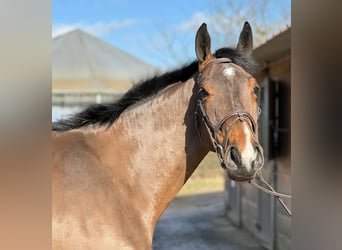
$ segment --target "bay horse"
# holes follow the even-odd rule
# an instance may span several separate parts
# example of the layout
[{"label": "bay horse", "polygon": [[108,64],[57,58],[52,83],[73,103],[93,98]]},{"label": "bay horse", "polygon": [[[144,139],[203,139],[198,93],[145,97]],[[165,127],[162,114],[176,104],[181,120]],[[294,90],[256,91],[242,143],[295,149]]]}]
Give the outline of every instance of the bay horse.
[{"label": "bay horse", "polygon": [[158,219],[199,164],[209,151],[216,152],[221,162],[221,166],[227,171],[231,179],[239,181],[250,181],[263,166],[263,157],[262,148],[258,141],[258,130],[257,126],[258,112],[257,98],[259,89],[257,82],[252,76],[256,65],[251,56],[252,50],[252,30],[248,22],[244,23],[236,48],[221,48],[212,54],[210,37],[204,22],[196,33],[195,46],[197,60],[179,69],[153,78],[136,85],[115,103],[94,105],[69,118],[55,122],[52,127],[52,221],[53,249],[151,249],[154,229]]}]

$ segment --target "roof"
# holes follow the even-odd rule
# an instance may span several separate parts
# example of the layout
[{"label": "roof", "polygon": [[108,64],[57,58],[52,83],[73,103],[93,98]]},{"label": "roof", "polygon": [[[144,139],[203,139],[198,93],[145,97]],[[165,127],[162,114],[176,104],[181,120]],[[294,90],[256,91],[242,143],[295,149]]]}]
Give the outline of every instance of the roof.
[{"label": "roof", "polygon": [[253,56],[256,61],[260,64],[266,64],[270,62],[273,62],[286,56],[290,54],[291,50],[291,27],[287,27],[286,29],[275,35],[264,43],[254,49]]},{"label": "roof", "polygon": [[129,54],[124,51],[114,47],[107,43],[79,29],[75,30],[53,38],[52,43],[52,76],[53,82],[52,86],[53,90],[69,90],[82,89],[93,90],[114,89],[118,91],[125,91],[131,87],[132,83],[153,75],[157,72],[157,69],[151,65]]}]

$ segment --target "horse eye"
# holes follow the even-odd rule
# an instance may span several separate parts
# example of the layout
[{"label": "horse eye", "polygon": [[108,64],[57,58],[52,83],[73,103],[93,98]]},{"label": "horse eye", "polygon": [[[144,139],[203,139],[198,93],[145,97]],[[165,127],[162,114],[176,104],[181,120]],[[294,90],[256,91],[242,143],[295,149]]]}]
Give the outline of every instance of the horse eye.
[{"label": "horse eye", "polygon": [[200,99],[203,99],[209,96],[209,94],[204,88],[200,88],[198,94]]},{"label": "horse eye", "polygon": [[254,88],[254,92],[257,96],[258,95],[260,90],[259,86],[255,86]]}]

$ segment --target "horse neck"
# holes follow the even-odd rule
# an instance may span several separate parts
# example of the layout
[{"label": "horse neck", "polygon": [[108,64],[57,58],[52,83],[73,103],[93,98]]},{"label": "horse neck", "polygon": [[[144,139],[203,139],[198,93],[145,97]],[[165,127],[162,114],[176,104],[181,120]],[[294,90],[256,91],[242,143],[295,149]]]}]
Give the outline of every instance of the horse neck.
[{"label": "horse neck", "polygon": [[148,197],[152,203],[154,210],[152,224],[154,224],[170,202],[188,179],[208,151],[201,143],[198,137],[195,124],[195,115],[196,101],[193,94],[193,90],[195,87],[195,82],[191,79],[186,82],[176,84],[170,87],[154,98],[122,114],[118,120],[113,126],[113,130],[119,130],[121,135],[131,144],[131,149],[127,156],[130,160],[129,172],[135,177],[135,185],[140,187],[140,195],[144,195]]}]

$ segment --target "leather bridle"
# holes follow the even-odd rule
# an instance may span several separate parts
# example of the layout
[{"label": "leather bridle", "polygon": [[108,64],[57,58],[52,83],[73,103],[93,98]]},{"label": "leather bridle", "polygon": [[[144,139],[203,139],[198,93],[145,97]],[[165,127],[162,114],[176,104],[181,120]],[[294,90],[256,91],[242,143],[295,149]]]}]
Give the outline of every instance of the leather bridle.
[{"label": "leather bridle", "polygon": [[[225,123],[229,120],[233,119],[227,131],[228,134],[232,130],[234,126],[238,121],[242,122],[246,121],[250,128],[254,137],[257,138],[257,126],[255,121],[251,114],[246,111],[242,109],[235,109],[231,111],[227,114],[215,125],[211,122],[203,106],[203,99],[198,96],[197,99],[197,106],[195,114],[203,121],[206,128],[215,151],[216,151],[220,164],[223,169],[227,169],[227,165],[225,160],[229,152],[228,141],[228,136],[225,137],[225,140],[223,145],[218,142],[217,137],[218,132]],[[233,63],[229,58],[219,58],[209,62],[199,73],[197,80],[199,83],[201,80],[202,72],[212,64],[225,63]],[[202,143],[203,141],[199,129],[197,122],[199,121],[196,119],[197,132]]]},{"label": "leather bridle", "polygon": [[[231,111],[227,114],[215,125],[211,122],[203,106],[203,99],[197,96],[197,105],[195,113],[196,117],[196,127],[199,138],[203,144],[203,141],[199,130],[198,119],[199,118],[203,121],[205,126],[207,130],[213,146],[217,154],[220,164],[223,169],[227,169],[225,159],[227,159],[227,155],[230,151],[228,145],[228,136],[225,137],[225,140],[223,145],[220,144],[217,139],[217,133],[221,128],[228,120],[233,119],[230,125],[227,130],[228,135],[229,133],[237,121],[243,122],[246,121],[250,128],[254,136],[257,140],[257,125],[253,117],[246,111],[242,109],[234,110]],[[292,214],[285,204],[281,198],[290,198],[291,200],[291,195],[283,194],[276,192],[271,185],[268,184],[264,179],[261,171],[258,171],[255,180],[259,181],[261,185],[251,180],[248,182],[261,190],[276,197],[285,210],[287,214],[291,216]],[[211,61],[206,65],[204,67],[198,74],[197,82],[200,83],[203,70],[209,67],[209,65],[220,63],[233,63],[229,58],[220,58]],[[258,147],[258,150],[261,150],[261,147]],[[224,152],[225,148],[227,150]]]}]

